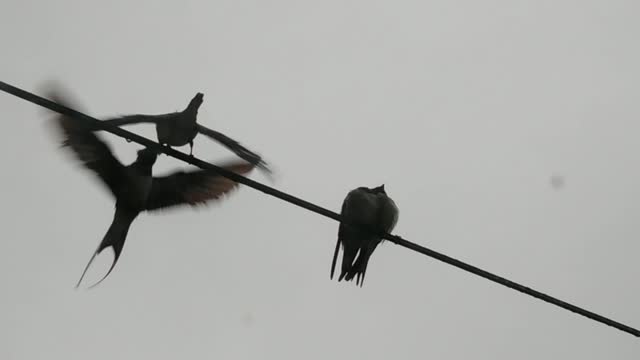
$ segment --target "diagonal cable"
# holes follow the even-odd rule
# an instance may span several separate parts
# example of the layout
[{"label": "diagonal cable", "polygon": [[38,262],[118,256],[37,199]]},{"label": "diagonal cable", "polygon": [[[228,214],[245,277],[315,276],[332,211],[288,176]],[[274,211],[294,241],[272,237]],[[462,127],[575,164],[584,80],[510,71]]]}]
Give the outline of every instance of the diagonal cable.
[{"label": "diagonal cable", "polygon": [[[242,176],[168,147],[163,146],[151,140],[113,125],[106,123],[82,113],[66,107],[34,94],[0,81],[0,90],[51,110],[89,123],[95,127],[161,152],[167,155],[204,169],[213,170],[230,179],[305,209],[335,220],[343,223],[341,216],[334,212],[294,196]],[[556,298],[461,261],[404,239],[396,235],[384,234],[384,238],[396,244],[433,258],[499,284],[557,306],[632,335],[640,338],[640,330],[634,328]],[[351,227],[356,225],[344,222]]]}]

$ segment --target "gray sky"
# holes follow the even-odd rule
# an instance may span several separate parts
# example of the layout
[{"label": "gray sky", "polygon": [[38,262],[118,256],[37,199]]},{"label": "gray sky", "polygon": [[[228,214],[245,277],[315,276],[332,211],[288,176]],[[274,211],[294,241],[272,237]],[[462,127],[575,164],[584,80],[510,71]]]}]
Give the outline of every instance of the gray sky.
[{"label": "gray sky", "polygon": [[[278,171],[276,187],[337,211],[349,189],[384,184],[401,210],[396,232],[404,237],[636,327],[640,326],[639,202],[640,60],[638,3],[633,1],[227,1],[3,1],[0,10],[1,80],[39,93],[47,80],[57,80],[75,96],[89,114],[100,117],[131,113],[159,113],[181,110],[198,90],[206,94],[199,122],[223,132],[264,155]],[[365,287],[329,281],[329,270],[338,224],[242,186],[228,201],[200,210],[178,209],[158,215],[142,215],[134,223],[119,264],[109,278],[93,291],[75,291],[73,286],[111,221],[114,206],[109,194],[57,146],[44,109],[0,93],[3,174],[0,237],[0,359],[213,359],[639,359],[640,343],[635,338],[389,243],[378,248],[369,265]],[[230,159],[232,154],[205,138],[196,138],[195,154],[210,161]],[[124,162],[132,161],[139,146],[104,134]],[[187,166],[163,156],[156,167],[156,174]],[[96,280],[109,265],[109,254],[97,260],[88,280]],[[153,137],[154,128],[141,125],[129,129]],[[552,187],[553,175],[564,178],[563,188]],[[254,180],[267,180],[256,171]]]}]

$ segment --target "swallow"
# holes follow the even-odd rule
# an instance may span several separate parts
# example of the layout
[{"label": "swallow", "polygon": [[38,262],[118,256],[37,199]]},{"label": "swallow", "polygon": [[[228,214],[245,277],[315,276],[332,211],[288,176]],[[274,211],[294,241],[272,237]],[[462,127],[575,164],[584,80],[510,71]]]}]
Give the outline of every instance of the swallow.
[{"label": "swallow", "polygon": [[368,262],[378,244],[383,241],[382,235],[392,231],[398,221],[398,209],[394,202],[387,194],[383,185],[374,188],[360,187],[349,192],[342,204],[341,215],[345,221],[353,226],[342,223],[339,225],[338,236],[332,262],[330,278],[333,279],[339,250],[341,245],[343,250],[341,272],[337,281],[345,280],[350,281],[356,278],[356,285],[363,285]]},{"label": "swallow", "polygon": [[[114,155],[110,147],[95,134],[96,129],[86,122],[63,115],[56,115],[55,124],[62,136],[62,145],[71,149],[77,159],[97,176],[115,198],[115,211],[112,223],[86,266],[75,288],[80,285],[88,269],[97,255],[107,248],[111,248],[115,255],[108,271],[93,287],[104,281],[114,268],[121,254],[130,226],[140,213],[146,211],[155,211],[181,205],[203,205],[213,200],[217,200],[237,187],[238,183],[224,177],[215,171],[206,170],[179,171],[163,177],[154,177],[151,172],[157,157],[157,151],[147,148],[138,151],[136,160],[128,166],[123,165]],[[245,162],[238,162],[221,166],[226,170],[243,175],[251,172],[255,165]],[[59,104],[70,107],[69,103],[56,91],[51,91],[48,97]]]},{"label": "swallow", "polygon": [[236,141],[221,133],[206,127],[197,123],[198,110],[202,104],[204,95],[198,92],[183,111],[157,115],[146,115],[142,114],[128,115],[105,120],[111,124],[117,126],[129,125],[141,123],[155,123],[158,142],[166,146],[179,146],[190,145],[190,155],[193,155],[194,138],[200,133],[220,143],[241,158],[259,167],[268,173],[270,172],[269,168],[262,158],[262,157],[246,148]]}]

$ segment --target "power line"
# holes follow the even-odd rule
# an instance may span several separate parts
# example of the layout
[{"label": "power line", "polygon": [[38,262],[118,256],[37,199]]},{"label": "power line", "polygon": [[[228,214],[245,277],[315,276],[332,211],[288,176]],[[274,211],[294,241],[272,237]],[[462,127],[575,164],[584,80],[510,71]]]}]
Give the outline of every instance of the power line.
[{"label": "power line", "polygon": [[[89,123],[95,127],[161,152],[170,156],[201,168],[213,170],[230,179],[295,205],[342,223],[341,215],[299,198],[260,183],[196,158],[170,148],[166,147],[146,138],[109,124],[21,89],[0,81],[0,90],[51,110]],[[640,330],[631,327],[530,288],[443,254],[406,240],[396,235],[384,234],[384,238],[396,244],[436,259],[499,284],[539,299],[545,302],[552,304],[637,337],[640,337]],[[353,227],[353,224],[346,224]]]}]

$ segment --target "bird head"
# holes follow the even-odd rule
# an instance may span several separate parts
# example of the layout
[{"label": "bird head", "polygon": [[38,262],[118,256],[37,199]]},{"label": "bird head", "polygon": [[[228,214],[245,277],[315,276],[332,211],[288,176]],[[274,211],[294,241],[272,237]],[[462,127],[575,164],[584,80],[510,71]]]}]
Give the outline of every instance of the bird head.
[{"label": "bird head", "polygon": [[187,107],[187,111],[188,110],[196,112],[202,104],[204,95],[205,94],[198,92],[192,99]]},{"label": "bird head", "polygon": [[136,162],[140,164],[148,165],[152,166],[155,162],[158,154],[156,150],[149,148],[145,148],[140,150],[137,152],[137,157]]},{"label": "bird head", "polygon": [[377,194],[381,193],[386,195],[385,186],[384,184],[381,185],[372,189],[371,190],[372,193]]}]

